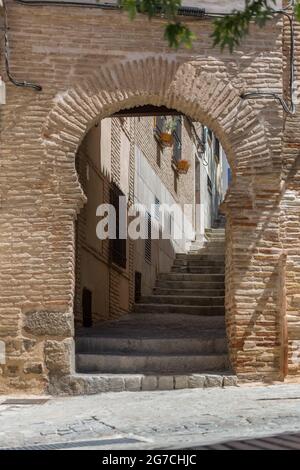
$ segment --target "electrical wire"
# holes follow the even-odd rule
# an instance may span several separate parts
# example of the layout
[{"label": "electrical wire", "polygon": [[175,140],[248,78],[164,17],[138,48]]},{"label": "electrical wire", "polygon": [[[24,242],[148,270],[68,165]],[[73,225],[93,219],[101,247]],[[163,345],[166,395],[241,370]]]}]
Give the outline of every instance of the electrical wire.
[{"label": "electrical wire", "polygon": [[8,32],[9,28],[8,23],[8,17],[6,4],[6,0],[3,0],[4,16],[4,48],[5,64],[5,68],[7,76],[10,82],[14,84],[15,86],[20,87],[24,87],[31,88],[37,91],[42,91],[42,87],[40,85],[33,83],[25,81],[20,81],[14,78],[10,70],[9,49],[9,43]]},{"label": "electrical wire", "polygon": [[[277,100],[287,114],[294,115],[296,111],[294,100],[295,56],[294,20],[294,16],[286,12],[295,5],[295,0],[291,0],[285,8],[278,10],[273,10],[275,15],[280,14],[288,19],[290,26],[290,78],[289,82],[290,94],[290,105],[284,99],[284,98],[276,93],[262,91],[252,92],[245,92],[240,97],[244,99],[253,99],[259,97],[268,97]],[[80,1],[76,2],[71,0],[62,2],[58,0],[14,0],[18,3],[30,6],[62,6],[96,8],[108,10],[121,10],[122,6],[106,3],[84,3]],[[215,13],[206,12],[203,8],[191,7],[180,7],[178,10],[179,15],[193,17],[196,19],[222,18],[228,16],[228,13],[214,12]],[[5,11],[5,47],[6,67],[7,75],[11,82],[18,86],[26,86],[41,91],[42,86],[26,82],[20,82],[16,80],[11,76],[8,57],[9,45],[7,31],[7,13],[5,0],[3,0]]]},{"label": "electrical wire", "polygon": [[295,86],[295,46],[294,23],[294,15],[290,15],[286,13],[287,12],[283,10],[277,13],[279,13],[288,19],[290,26],[290,75],[289,79],[290,99],[290,105],[279,95],[275,93],[269,92],[260,91],[254,92],[247,92],[242,94],[240,98],[247,99],[254,99],[258,97],[267,97],[273,98],[279,102],[286,113],[293,116],[296,112],[296,106],[294,102],[294,95],[296,91]]},{"label": "electrical wire", "polygon": [[[267,91],[246,92],[241,94],[241,99],[255,99],[261,97],[272,98],[278,101],[286,113],[290,115],[295,115],[296,111],[296,106],[294,101],[295,85],[295,45],[294,22],[294,14],[286,13],[290,8],[294,8],[295,4],[295,0],[291,0],[285,8],[278,10],[273,10],[274,15],[281,15],[287,18],[289,22],[290,28],[290,57],[289,61],[290,71],[289,83],[290,99],[290,103],[287,103],[284,98],[276,93]],[[207,13],[206,16],[212,18],[222,18],[227,16],[229,14],[221,13]]]}]

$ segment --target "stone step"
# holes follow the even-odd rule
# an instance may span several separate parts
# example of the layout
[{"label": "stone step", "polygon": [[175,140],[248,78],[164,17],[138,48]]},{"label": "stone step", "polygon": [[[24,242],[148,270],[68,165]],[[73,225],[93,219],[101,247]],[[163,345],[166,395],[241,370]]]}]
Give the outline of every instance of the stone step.
[{"label": "stone step", "polygon": [[202,256],[204,254],[209,256],[218,255],[223,257],[224,260],[225,258],[225,250],[223,249],[211,249],[211,250],[200,248],[202,247],[192,247],[189,249],[189,253],[192,257],[192,255],[200,255]]},{"label": "stone step", "polygon": [[217,305],[218,306],[224,306],[224,297],[219,296],[215,297],[207,296],[188,296],[184,291],[182,295],[177,297],[173,295],[157,295],[143,296],[140,301],[136,306],[137,307],[142,304],[160,304],[171,305],[169,304],[182,305],[213,306]]},{"label": "stone step", "polygon": [[205,237],[209,239],[210,240],[225,240],[225,233],[219,233],[209,232],[205,232]]},{"label": "stone step", "polygon": [[200,247],[203,251],[208,252],[212,251],[213,250],[217,250],[224,251],[225,249],[225,242],[223,241],[205,241],[204,243],[198,242],[192,242],[190,246],[192,247],[190,248],[196,247]]},{"label": "stone step", "polygon": [[206,234],[205,233],[206,243],[221,243],[225,244],[225,239],[224,235]]},{"label": "stone step", "polygon": [[198,296],[196,297],[206,296],[219,297],[217,296],[223,297],[225,296],[225,292],[224,288],[214,289],[209,289],[209,286],[196,289],[191,289],[186,287],[184,288],[173,288],[155,287],[153,290],[154,295],[167,295],[180,296],[178,297],[185,296]]},{"label": "stone step", "polygon": [[129,392],[171,390],[194,388],[201,389],[215,387],[221,387],[238,386],[238,382],[237,377],[228,371],[212,371],[199,374],[165,375],[161,373],[153,375],[135,374],[127,374],[75,373],[70,376],[70,389],[74,395],[84,395],[101,393],[106,392],[118,392],[125,391]]},{"label": "stone step", "polygon": [[223,244],[212,246],[213,245],[201,244],[191,244],[190,246],[189,253],[193,254],[196,250],[200,254],[206,254],[210,255],[212,254],[225,255],[225,247]]},{"label": "stone step", "polygon": [[207,306],[183,305],[161,304],[152,304],[148,303],[144,304],[139,303],[134,306],[134,312],[137,313],[151,313],[149,314],[158,313],[163,314],[168,313],[187,314],[191,315],[212,316],[218,316],[225,315],[225,309],[224,305],[218,306]]},{"label": "stone step", "polygon": [[207,270],[208,269],[216,267],[223,267],[224,269],[225,261],[224,257],[218,260],[214,260],[209,258],[205,259],[199,259],[189,256],[191,257],[187,258],[183,259],[184,258],[175,259],[174,262],[173,266],[184,266],[203,267],[207,267]]},{"label": "stone step", "polygon": [[[200,354],[227,353],[227,342],[223,330],[205,330],[200,333],[198,337],[192,336],[188,332],[184,337],[180,336],[180,332],[170,332],[168,336],[159,331],[146,331],[142,329],[139,334],[133,335],[131,331],[123,332],[123,337],[120,337],[120,332],[108,331],[104,332],[98,336],[80,336],[76,338],[76,353],[87,353],[91,354],[104,353],[156,354]],[[117,332],[119,336],[114,336]]]},{"label": "stone step", "polygon": [[177,253],[176,255],[176,259],[173,261],[175,262],[179,260],[188,261],[198,261],[209,264],[213,264],[221,262],[224,262],[225,258],[222,254],[217,254],[213,253],[211,254],[207,254],[203,253],[203,254],[192,253],[188,252],[190,253]]},{"label": "stone step", "polygon": [[225,238],[225,232],[207,232],[206,230],[205,235],[206,237],[210,239],[214,239],[212,238],[224,240]]},{"label": "stone step", "polygon": [[156,288],[179,289],[185,290],[190,288],[194,290],[195,289],[201,291],[205,291],[209,289],[213,289],[214,290],[219,289],[224,290],[225,286],[224,281],[215,281],[207,282],[203,281],[179,280],[174,280],[162,279],[156,281]]},{"label": "stone step", "polygon": [[172,273],[161,273],[158,278],[159,280],[178,281],[192,281],[213,282],[224,282],[224,274],[215,274],[201,273],[203,274],[195,273],[174,273],[170,272]]},{"label": "stone step", "polygon": [[223,227],[213,227],[205,229],[205,232],[212,232],[221,233],[225,233],[225,228]]},{"label": "stone step", "polygon": [[130,331],[133,336],[143,335],[147,331],[151,332],[155,331],[162,335],[176,334],[195,335],[200,335],[203,330],[221,330],[226,337],[225,328],[225,319],[224,315],[216,316],[207,316],[171,313],[162,314],[154,312],[152,314],[146,313],[136,313],[132,312],[122,317],[118,320],[103,323],[101,327],[85,328],[81,328],[77,330],[77,336],[97,336],[102,335],[106,328],[115,328],[115,335],[123,335],[123,331]]},{"label": "stone step", "polygon": [[210,274],[208,275],[215,274],[224,274],[225,270],[225,267],[219,266],[209,266],[211,267],[205,266],[195,266],[191,265],[185,266],[178,266],[176,265],[171,268],[171,272],[174,273],[182,273],[203,274]]},{"label": "stone step", "polygon": [[86,372],[90,373],[94,372],[107,373],[129,373],[150,374],[164,372],[164,374],[174,374],[178,375],[190,373],[198,373],[208,371],[220,371],[229,369],[229,363],[227,354],[207,354],[203,355],[189,354],[150,354],[98,354],[81,353],[76,355],[76,368],[77,372]]},{"label": "stone step", "polygon": [[225,233],[217,233],[205,232],[205,236],[210,242],[210,240],[223,241],[224,243],[225,239]]},{"label": "stone step", "polygon": [[212,228],[210,229],[205,229],[204,233],[207,235],[208,234],[217,235],[217,236],[221,235],[219,236],[224,236],[225,234],[226,233],[224,228]]}]

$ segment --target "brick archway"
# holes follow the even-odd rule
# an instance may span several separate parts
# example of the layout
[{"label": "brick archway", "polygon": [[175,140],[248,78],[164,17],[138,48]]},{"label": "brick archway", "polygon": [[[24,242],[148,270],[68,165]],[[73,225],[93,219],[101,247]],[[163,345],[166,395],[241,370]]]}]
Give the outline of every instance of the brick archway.
[{"label": "brick archway", "polygon": [[[237,175],[255,174],[257,167],[272,167],[272,163],[264,127],[259,118],[259,113],[246,101],[240,98],[239,93],[227,80],[221,79],[205,71],[197,61],[183,63],[156,56],[151,58],[129,61],[113,62],[94,72],[92,76],[78,86],[56,96],[54,105],[49,114],[43,130],[43,141],[49,158],[56,160],[55,165],[59,164],[62,168],[61,176],[63,180],[66,171],[75,178],[74,165],[74,156],[83,137],[97,120],[109,116],[122,109],[148,104],[173,108],[210,127],[220,139],[228,157],[232,169],[234,183]],[[79,205],[82,197],[79,185],[75,188],[73,180],[72,191],[77,191]],[[72,188],[66,186],[67,192]]]},{"label": "brick archway", "polygon": [[[238,92],[226,81],[206,72],[196,61],[181,63],[160,57],[153,58],[111,63],[97,71],[87,80],[76,87],[57,96],[43,131],[44,144],[49,157],[55,160],[54,164],[60,175],[60,194],[65,210],[78,211],[84,200],[74,166],[75,154],[80,143],[86,133],[97,120],[108,116],[120,110],[145,104],[160,105],[173,108],[209,126],[221,140],[227,154],[233,173],[233,183],[225,204],[228,222],[227,239],[227,267],[226,271],[227,283],[227,327],[232,365],[241,376],[262,375],[252,367],[253,355],[247,348],[253,338],[253,331],[249,325],[259,322],[260,313],[252,303],[244,307],[238,293],[243,272],[248,281],[248,267],[253,261],[250,253],[235,253],[235,248],[239,242],[239,237],[245,235],[245,228],[255,240],[259,217],[255,205],[256,193],[259,189],[260,184],[255,188],[254,179],[260,174],[272,174],[272,161],[264,127],[259,117],[259,112],[252,108],[249,103],[241,99]],[[273,349],[271,361],[276,362],[276,331],[273,327],[269,347]],[[252,298],[253,285],[250,278],[248,289],[243,287],[246,298]],[[278,368],[275,364],[273,374],[277,377]],[[260,349],[258,347],[256,360],[259,362]],[[261,361],[263,370],[268,361]],[[257,344],[254,338],[253,347]]]},{"label": "brick archway", "polygon": [[[109,63],[97,70],[79,85],[57,95],[38,139],[38,151],[44,154],[45,164],[55,176],[51,189],[50,207],[41,207],[42,226],[46,226],[47,236],[44,255],[48,280],[47,291],[36,301],[25,304],[19,319],[19,327],[24,337],[36,343],[32,347],[41,364],[42,378],[38,385],[28,385],[29,389],[42,390],[50,384],[50,392],[80,393],[82,378],[74,376],[73,327],[73,301],[75,280],[74,257],[74,220],[85,199],[75,169],[75,154],[83,138],[95,122],[122,109],[146,104],[161,105],[175,109],[210,127],[220,139],[227,154],[233,173],[233,182],[225,204],[227,216],[226,315],[231,361],[234,369],[241,377],[278,378],[279,371],[277,276],[278,254],[270,252],[270,258],[261,260],[259,244],[268,247],[268,239],[276,239],[279,229],[277,200],[280,184],[278,169],[273,168],[272,153],[268,145],[267,133],[259,110],[240,98],[239,93],[228,81],[206,72],[197,59],[186,63],[156,56],[151,58]],[[262,277],[261,263],[270,266],[270,275]],[[265,208],[268,212],[268,221],[262,214]],[[84,391],[89,391],[89,384],[85,382]],[[28,362],[32,363],[32,357],[28,353]]]}]

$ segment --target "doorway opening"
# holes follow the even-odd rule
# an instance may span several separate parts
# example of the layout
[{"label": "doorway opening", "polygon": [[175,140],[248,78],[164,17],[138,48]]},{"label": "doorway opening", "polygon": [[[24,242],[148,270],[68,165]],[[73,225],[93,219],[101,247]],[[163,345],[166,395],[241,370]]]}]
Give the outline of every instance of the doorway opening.
[{"label": "doorway opening", "polygon": [[[76,219],[76,281],[75,297],[76,363],[77,371],[83,373],[164,375],[193,374],[217,371],[224,375],[229,369],[225,325],[224,289],[225,221],[219,210],[228,189],[230,171],[225,152],[216,135],[207,127],[174,110],[162,107],[145,106],[119,112],[96,123],[86,136],[77,152],[76,164],[79,180],[88,201]],[[99,237],[99,227],[105,220],[106,236]],[[124,218],[124,207],[127,232],[123,233],[120,224]],[[108,204],[114,208],[114,217],[108,214]],[[116,229],[107,226],[112,222],[116,223]]]}]

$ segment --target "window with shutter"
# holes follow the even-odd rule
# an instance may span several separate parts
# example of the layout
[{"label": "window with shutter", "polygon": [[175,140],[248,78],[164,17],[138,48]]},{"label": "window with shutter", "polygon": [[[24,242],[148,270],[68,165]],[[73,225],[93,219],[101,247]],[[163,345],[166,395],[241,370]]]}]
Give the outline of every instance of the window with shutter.
[{"label": "window with shutter", "polygon": [[146,221],[148,229],[147,239],[145,241],[145,261],[148,261],[146,262],[151,263],[152,247],[151,232],[152,232],[151,227],[151,216],[148,212],[146,215]]},{"label": "window with shutter", "polygon": [[182,152],[182,124],[181,117],[179,117],[178,119],[177,117],[176,127],[173,133],[174,138],[173,153],[173,157],[175,161],[177,161],[181,160]]},{"label": "window with shutter", "polygon": [[110,204],[115,208],[116,214],[116,239],[110,239],[110,257],[112,262],[125,269],[126,269],[127,258],[126,253],[127,246],[126,239],[120,239],[119,236],[120,207],[120,197],[125,195],[123,193],[117,185],[113,183],[110,189]]}]

